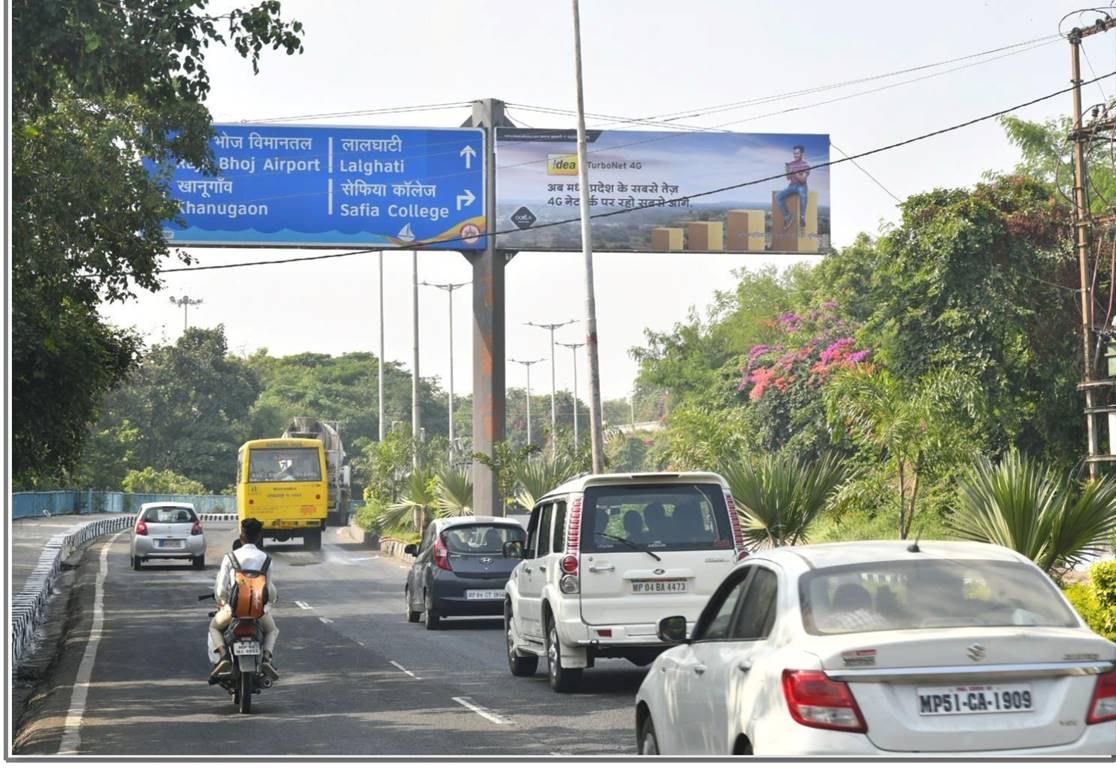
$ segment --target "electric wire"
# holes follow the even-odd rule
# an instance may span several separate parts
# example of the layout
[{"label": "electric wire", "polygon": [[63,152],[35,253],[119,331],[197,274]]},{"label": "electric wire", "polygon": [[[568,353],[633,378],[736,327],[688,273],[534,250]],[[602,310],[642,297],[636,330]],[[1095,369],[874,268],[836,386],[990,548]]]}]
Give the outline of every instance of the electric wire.
[{"label": "electric wire", "polygon": [[[838,165],[906,146],[983,122],[1035,105],[1070,92],[1077,86],[1073,85],[1022,103],[939,129],[841,158],[813,165],[813,169]],[[405,245],[357,249],[339,253],[219,265],[203,265],[159,270],[160,274],[213,270],[308,261],[317,261],[379,251],[414,251],[418,244]],[[634,206],[633,208],[592,214],[589,219],[604,219],[633,213],[637,211],[660,207],[665,204],[709,196],[783,178],[785,170],[776,174],[716,188],[651,205]],[[535,224],[530,227],[488,231],[485,235],[489,237],[520,232],[526,229],[544,229],[579,222],[579,217],[540,224]],[[462,237],[437,241],[438,246],[463,241]],[[1115,70],[1080,85],[1088,85],[1101,79],[1116,75]]]},{"label": "electric wire", "polygon": [[[851,163],[898,203],[902,203],[901,199],[893,193],[874,176],[856,161],[852,159]],[[830,140],[830,145],[848,159],[849,155]]]}]

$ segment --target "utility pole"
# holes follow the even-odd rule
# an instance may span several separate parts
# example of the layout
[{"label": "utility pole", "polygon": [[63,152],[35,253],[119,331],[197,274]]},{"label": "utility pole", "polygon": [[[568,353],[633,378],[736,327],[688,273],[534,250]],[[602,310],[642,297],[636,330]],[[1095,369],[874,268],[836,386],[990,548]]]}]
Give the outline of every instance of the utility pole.
[{"label": "utility pole", "polygon": [[190,306],[196,306],[202,304],[204,300],[198,299],[194,299],[185,295],[180,298],[170,296],[170,302],[183,308],[184,314],[184,326],[183,333],[185,333],[188,327],[188,310]]},{"label": "utility pole", "polygon": [[1090,479],[1097,478],[1097,462],[1116,460],[1114,455],[1101,455],[1099,450],[1096,417],[1099,413],[1112,412],[1114,407],[1097,408],[1096,389],[1112,387],[1111,379],[1097,379],[1094,348],[1093,296],[1089,271],[1089,231],[1092,223],[1086,193],[1088,173],[1084,148],[1096,129],[1084,127],[1081,100],[1080,52],[1082,39],[1087,36],[1107,31],[1116,25],[1116,19],[1109,18],[1084,29],[1074,28],[1067,36],[1071,45],[1072,99],[1073,109],[1071,138],[1074,143],[1074,180],[1073,195],[1074,237],[1079,269],[1084,362],[1084,378],[1078,389],[1084,390],[1086,402],[1085,412],[1087,429],[1088,452],[1087,461]]},{"label": "utility pole", "polygon": [[412,433],[414,446],[413,451],[413,467],[417,469],[419,465],[419,445],[421,438],[419,395],[419,313],[418,271],[417,251],[412,251],[413,275],[413,371],[412,384]]},{"label": "utility pole", "polygon": [[449,354],[450,358],[449,375],[448,408],[449,459],[452,466],[455,455],[454,434],[454,364],[453,345],[454,341],[453,328],[453,292],[457,289],[470,284],[470,282],[436,284],[423,281],[422,285],[439,289],[447,292],[449,301]]},{"label": "utility pole", "polygon": [[379,272],[379,345],[378,368],[378,438],[380,443],[384,442],[385,432],[384,375],[385,336],[384,325],[384,295],[383,272],[383,250],[378,252]]},{"label": "utility pole", "polygon": [[576,82],[578,122],[577,127],[577,147],[579,178],[581,231],[586,283],[586,343],[589,366],[590,392],[590,419],[592,454],[592,470],[595,475],[603,472],[603,445],[598,344],[596,321],[591,232],[591,222],[587,158],[587,146],[582,78],[582,66],[579,9],[578,0],[572,0],[574,25]]},{"label": "utility pole", "polygon": [[576,322],[572,319],[564,322],[549,324],[542,324],[528,321],[527,325],[549,330],[550,336],[550,354],[552,379],[551,394],[551,422],[552,456],[556,455],[557,422],[556,413],[556,389],[555,346],[554,333],[556,329]]},{"label": "utility pole", "polygon": [[573,427],[574,445],[575,453],[579,444],[579,436],[578,415],[577,411],[578,405],[577,374],[577,349],[586,345],[583,343],[559,343],[559,345],[571,349],[572,354],[573,372]]},{"label": "utility pole", "polygon": [[531,404],[530,399],[531,395],[530,386],[530,367],[545,359],[538,359],[527,361],[514,359],[509,362],[517,363],[525,366],[526,370],[526,411],[527,433],[527,445],[531,445],[532,440],[531,429]]}]

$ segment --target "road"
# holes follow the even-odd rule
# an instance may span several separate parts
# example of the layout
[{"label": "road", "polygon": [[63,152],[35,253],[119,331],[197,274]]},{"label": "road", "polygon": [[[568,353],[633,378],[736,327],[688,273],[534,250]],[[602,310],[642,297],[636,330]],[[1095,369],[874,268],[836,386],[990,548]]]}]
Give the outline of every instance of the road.
[{"label": "road", "polygon": [[[533,678],[513,678],[506,668],[501,619],[449,620],[441,631],[405,622],[402,608],[403,564],[364,548],[339,542],[329,531],[320,554],[282,545],[272,546],[273,576],[280,593],[275,616],[281,632],[275,657],[282,679],[254,699],[252,715],[238,715],[225,691],[207,685],[204,639],[211,601],[198,603],[196,596],[209,591],[219,559],[234,537],[233,524],[207,524],[208,564],[203,573],[176,561],[132,571],[128,559],[129,532],[95,541],[85,552],[69,607],[75,618],[46,697],[16,739],[16,755],[52,755],[60,752],[102,756],[310,755],[433,756],[482,755],[634,754],[633,699],[645,671],[624,661],[603,660],[583,678],[583,692],[564,696],[549,690],[544,663]],[[97,578],[103,562],[103,613],[96,617]]]}]

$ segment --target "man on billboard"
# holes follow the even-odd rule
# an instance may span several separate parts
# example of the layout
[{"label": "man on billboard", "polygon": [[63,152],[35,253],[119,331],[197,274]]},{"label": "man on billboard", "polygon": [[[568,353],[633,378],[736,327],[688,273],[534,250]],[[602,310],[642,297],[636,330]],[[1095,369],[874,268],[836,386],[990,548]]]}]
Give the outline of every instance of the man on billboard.
[{"label": "man on billboard", "polygon": [[807,180],[810,170],[810,165],[803,159],[804,151],[804,145],[796,145],[792,148],[793,160],[785,164],[786,177],[789,183],[787,187],[776,194],[776,199],[781,211],[784,223],[783,230],[789,230],[792,222],[791,216],[785,201],[790,195],[797,195],[799,199],[799,208],[800,226],[805,227],[806,221],[807,195]]}]

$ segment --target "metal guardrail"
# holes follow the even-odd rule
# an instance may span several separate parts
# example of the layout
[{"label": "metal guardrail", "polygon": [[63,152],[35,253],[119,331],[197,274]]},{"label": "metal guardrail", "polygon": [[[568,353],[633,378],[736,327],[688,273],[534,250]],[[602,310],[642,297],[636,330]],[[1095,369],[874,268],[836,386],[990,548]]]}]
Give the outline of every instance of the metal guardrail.
[{"label": "metal guardrail", "polygon": [[23,655],[33,644],[37,627],[42,618],[47,603],[61,570],[63,561],[77,548],[86,542],[107,533],[129,528],[134,518],[131,514],[79,524],[72,527],[64,533],[51,537],[44,547],[36,566],[20,591],[13,596],[11,612],[12,631],[11,650],[13,671],[17,669],[19,661]]},{"label": "metal guardrail", "polygon": [[236,513],[236,495],[187,495],[163,493],[131,493],[119,491],[60,490],[37,492],[16,492],[11,495],[11,517],[15,519],[40,516],[45,514],[106,513],[136,513],[142,504],[153,502],[179,502],[192,504],[199,513]]}]

